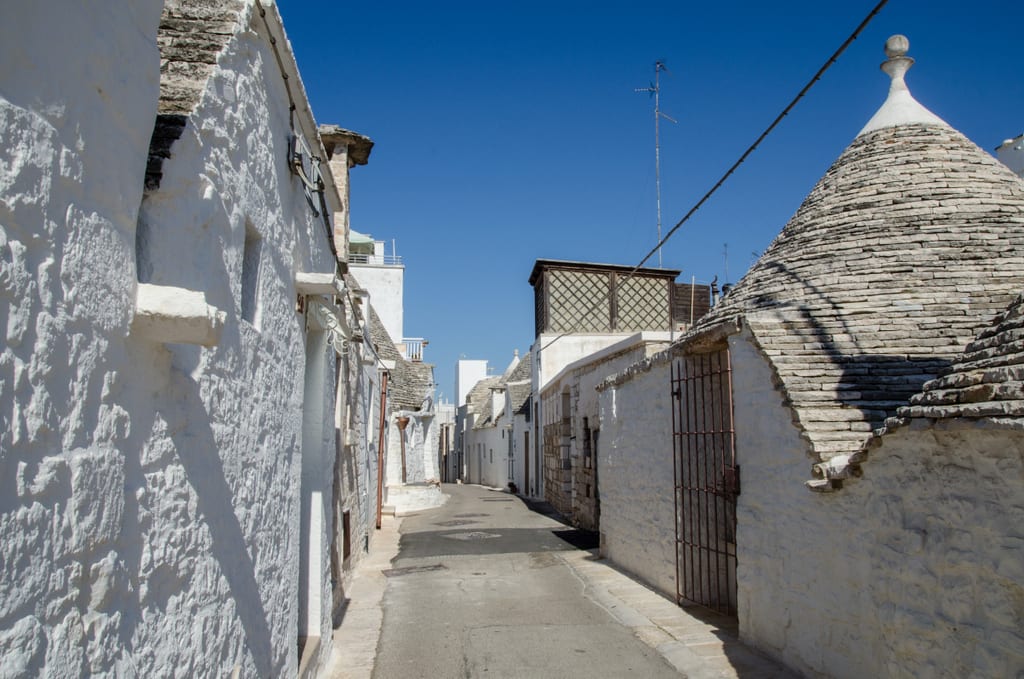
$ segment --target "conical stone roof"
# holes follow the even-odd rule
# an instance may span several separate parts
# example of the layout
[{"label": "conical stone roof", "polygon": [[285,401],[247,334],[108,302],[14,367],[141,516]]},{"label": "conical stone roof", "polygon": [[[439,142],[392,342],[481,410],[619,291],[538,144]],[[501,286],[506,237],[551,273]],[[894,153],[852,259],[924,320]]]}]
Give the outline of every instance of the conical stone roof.
[{"label": "conical stone roof", "polygon": [[1024,183],[998,161],[914,101],[901,80],[910,60],[901,53],[890,57],[904,60],[903,70],[886,68],[894,82],[889,100],[816,185],[792,219],[730,294],[681,339],[678,349],[698,352],[704,344],[745,326],[771,364],[817,459],[856,452],[867,437],[927,382],[948,367],[969,341],[1024,289]]}]

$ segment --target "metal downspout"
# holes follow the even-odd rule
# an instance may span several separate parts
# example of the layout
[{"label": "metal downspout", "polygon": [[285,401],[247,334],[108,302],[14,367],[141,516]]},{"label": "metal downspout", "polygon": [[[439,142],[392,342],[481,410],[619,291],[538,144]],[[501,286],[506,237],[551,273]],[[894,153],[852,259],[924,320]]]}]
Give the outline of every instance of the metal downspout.
[{"label": "metal downspout", "polygon": [[377,499],[376,529],[381,529],[382,525],[382,501],[384,450],[384,437],[386,421],[386,402],[388,379],[388,372],[383,372],[382,376],[379,431],[378,442]]},{"label": "metal downspout", "polygon": [[402,480],[403,484],[407,483],[407,466],[406,455],[405,432],[411,418],[404,416],[401,417],[398,417],[396,421],[400,432],[401,455],[402,467]]}]

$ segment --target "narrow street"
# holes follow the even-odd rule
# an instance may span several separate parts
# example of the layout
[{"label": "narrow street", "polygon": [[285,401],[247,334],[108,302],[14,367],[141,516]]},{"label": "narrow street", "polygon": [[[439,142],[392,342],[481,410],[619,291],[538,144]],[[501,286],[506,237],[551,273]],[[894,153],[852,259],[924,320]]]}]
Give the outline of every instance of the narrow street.
[{"label": "narrow street", "polygon": [[[445,506],[400,519],[400,533],[392,537],[398,552],[389,563],[368,557],[356,577],[355,588],[379,588],[376,604],[348,610],[334,641],[335,651],[326,676],[391,678],[406,677],[746,677],[787,677],[777,666],[734,640],[735,622],[708,614],[693,615],[596,558],[596,537],[570,528],[552,517],[533,510],[516,496],[473,485],[444,485],[449,500]],[[366,591],[353,592],[352,601],[374,600]],[[375,629],[380,633],[374,652],[369,645]]]}]

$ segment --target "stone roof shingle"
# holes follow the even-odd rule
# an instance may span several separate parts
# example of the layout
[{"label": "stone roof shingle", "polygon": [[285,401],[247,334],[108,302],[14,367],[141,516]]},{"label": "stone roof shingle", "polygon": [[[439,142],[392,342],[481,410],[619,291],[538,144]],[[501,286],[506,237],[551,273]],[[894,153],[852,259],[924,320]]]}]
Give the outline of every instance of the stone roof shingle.
[{"label": "stone roof shingle", "polygon": [[922,392],[910,398],[910,405],[899,409],[899,417],[923,417],[939,419],[958,417],[1024,417],[1024,295],[1022,295],[973,341],[946,374],[924,384]]},{"label": "stone roof shingle", "polygon": [[433,377],[433,365],[424,363],[412,362],[405,359],[397,348],[372,305],[369,308],[369,324],[371,339],[379,357],[384,360],[394,362],[394,368],[390,369],[388,393],[394,409],[415,411],[420,410],[427,397],[431,395],[434,384]]}]

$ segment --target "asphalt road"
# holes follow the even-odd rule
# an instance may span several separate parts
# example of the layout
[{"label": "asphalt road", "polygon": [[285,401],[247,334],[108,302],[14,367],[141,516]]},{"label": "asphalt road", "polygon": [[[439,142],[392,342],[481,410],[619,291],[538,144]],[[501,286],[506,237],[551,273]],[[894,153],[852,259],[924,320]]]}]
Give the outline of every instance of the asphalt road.
[{"label": "asphalt road", "polygon": [[399,554],[385,572],[388,582],[383,601],[384,617],[373,676],[378,679],[443,678],[465,677],[512,678],[680,677],[679,672],[587,595],[583,582],[559,556],[569,550],[594,547],[594,536],[574,530],[541,513],[534,512],[516,497],[477,486],[445,485],[450,498],[446,506],[403,519]]}]

